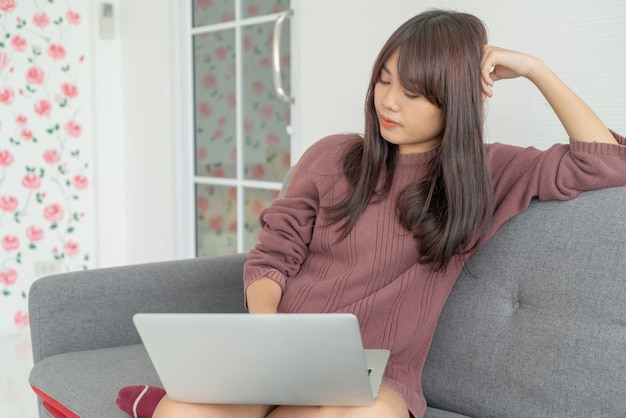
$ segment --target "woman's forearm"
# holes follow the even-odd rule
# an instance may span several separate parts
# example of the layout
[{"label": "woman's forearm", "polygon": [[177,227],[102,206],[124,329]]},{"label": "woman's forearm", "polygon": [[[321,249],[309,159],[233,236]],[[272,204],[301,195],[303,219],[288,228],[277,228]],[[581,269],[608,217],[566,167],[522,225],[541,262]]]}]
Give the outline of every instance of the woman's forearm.
[{"label": "woman's forearm", "polygon": [[266,277],[262,277],[249,285],[246,290],[246,298],[248,310],[251,313],[277,313],[278,305],[282,296],[282,289],[276,282],[271,279]]},{"label": "woman's forearm", "polygon": [[530,81],[534,83],[546,99],[556,114],[571,139],[586,142],[593,142],[618,143],[608,129],[591,108],[579,97],[546,65],[541,60],[535,59],[536,61],[527,77]]}]

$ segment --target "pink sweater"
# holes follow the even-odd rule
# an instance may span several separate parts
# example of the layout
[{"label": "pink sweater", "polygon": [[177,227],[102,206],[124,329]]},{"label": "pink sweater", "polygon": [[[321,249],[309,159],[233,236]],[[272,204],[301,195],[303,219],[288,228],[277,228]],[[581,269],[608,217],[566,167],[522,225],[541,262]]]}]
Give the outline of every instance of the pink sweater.
[{"label": "pink sweater", "polygon": [[[339,242],[336,226],[328,227],[328,213],[323,208],[337,203],[347,192],[348,185],[341,171],[343,154],[347,143],[354,139],[354,135],[338,135],[325,138],[310,147],[297,165],[284,196],[261,213],[259,243],[249,254],[244,270],[244,283],[246,287],[256,279],[267,275],[284,289],[278,312],[347,312],[355,314],[359,320],[365,348],[386,348],[392,352],[385,375],[384,383],[399,393],[415,416],[421,417],[427,409],[421,386],[422,370],[441,311],[461,268],[460,263],[451,262],[446,272],[433,273],[427,265],[418,264],[419,246],[410,234],[400,226],[395,215],[395,204],[398,194],[407,184],[423,177],[436,150],[421,154],[401,154],[391,193],[385,200],[366,209],[347,238]],[[573,198],[583,191],[613,186],[626,186],[626,146],[572,141],[571,145],[556,145],[545,151],[499,144],[487,145],[488,160],[494,188],[494,215],[489,231],[489,238],[508,220],[525,209],[534,196],[542,200],[565,200]],[[626,145],[625,138],[615,134],[620,144]]]}]

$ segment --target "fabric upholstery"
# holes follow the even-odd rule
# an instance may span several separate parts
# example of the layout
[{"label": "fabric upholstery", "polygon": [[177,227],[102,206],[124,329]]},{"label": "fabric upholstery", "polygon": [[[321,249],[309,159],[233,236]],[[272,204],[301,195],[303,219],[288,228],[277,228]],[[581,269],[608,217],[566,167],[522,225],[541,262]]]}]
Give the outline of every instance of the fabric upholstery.
[{"label": "fabric upholstery", "polygon": [[622,214],[626,205],[626,189],[611,189],[585,193],[573,201],[534,203],[530,209],[512,220],[474,256],[468,266],[471,274],[463,273],[451,293],[439,323],[423,374],[423,387],[429,403],[439,408],[479,417],[531,417],[626,416],[626,221]]},{"label": "fabric upholstery", "polygon": [[61,354],[44,359],[34,368],[30,378],[31,385],[48,395],[81,417],[127,417],[124,413],[117,408],[115,401],[119,389],[124,386],[140,384],[161,385],[160,381],[145,349],[142,344]]},{"label": "fabric upholstery", "polygon": [[29,292],[29,305],[34,361],[61,353],[140,343],[140,339],[132,322],[132,314],[139,312],[201,312],[211,310],[215,312],[243,312],[243,287],[241,283],[242,267],[245,255],[239,254],[214,259],[202,258],[74,272],[46,277],[36,281]]}]

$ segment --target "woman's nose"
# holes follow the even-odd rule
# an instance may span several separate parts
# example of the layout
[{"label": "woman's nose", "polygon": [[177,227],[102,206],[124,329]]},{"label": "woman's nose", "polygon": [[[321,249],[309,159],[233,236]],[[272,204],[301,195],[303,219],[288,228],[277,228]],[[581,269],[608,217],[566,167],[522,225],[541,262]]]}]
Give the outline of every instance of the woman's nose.
[{"label": "woman's nose", "polygon": [[384,107],[393,111],[397,111],[399,107],[398,104],[398,98],[397,93],[394,88],[389,88],[385,93],[383,97],[382,103]]}]

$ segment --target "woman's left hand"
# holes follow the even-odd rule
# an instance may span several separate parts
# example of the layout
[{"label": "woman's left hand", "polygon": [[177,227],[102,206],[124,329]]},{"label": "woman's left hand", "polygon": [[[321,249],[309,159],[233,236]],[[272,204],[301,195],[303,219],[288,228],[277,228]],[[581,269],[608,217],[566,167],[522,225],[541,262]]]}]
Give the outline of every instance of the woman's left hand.
[{"label": "woman's left hand", "polygon": [[529,77],[533,69],[539,61],[537,58],[526,54],[489,45],[485,45],[481,66],[482,80],[482,91],[483,89],[482,100],[484,101],[488,98],[493,96],[493,87],[496,81],[521,77]]}]

